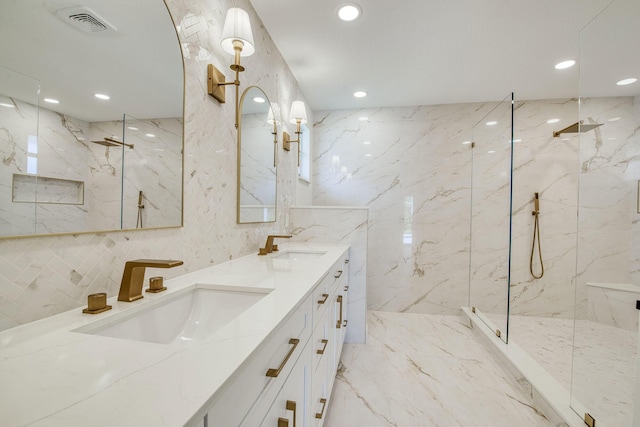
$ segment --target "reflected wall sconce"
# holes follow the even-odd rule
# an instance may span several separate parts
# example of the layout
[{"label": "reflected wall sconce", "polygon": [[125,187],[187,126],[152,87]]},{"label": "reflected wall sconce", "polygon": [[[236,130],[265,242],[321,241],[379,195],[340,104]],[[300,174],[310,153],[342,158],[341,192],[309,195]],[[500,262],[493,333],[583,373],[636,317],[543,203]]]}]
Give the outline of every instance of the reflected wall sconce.
[{"label": "reflected wall sconce", "polygon": [[211,64],[207,66],[208,78],[208,94],[212,96],[221,103],[225,103],[225,85],[235,85],[236,90],[235,111],[235,127],[238,128],[239,124],[239,73],[246,69],[240,63],[240,57],[244,57],[252,55],[255,51],[253,37],[248,13],[242,9],[238,8],[230,8],[227,13],[223,30],[221,44],[222,49],[235,57],[234,62],[230,67],[235,73],[235,80],[226,82],[224,74]]},{"label": "reflected wall sconce", "polygon": [[278,119],[280,116],[280,111],[278,103],[271,103],[267,119],[267,123],[273,126],[272,134],[274,138],[274,167],[278,166],[277,165],[277,145],[278,141],[277,134],[277,126],[280,125],[280,121]]},{"label": "reflected wall sconce", "polygon": [[289,135],[287,132],[283,132],[283,149],[290,151],[290,143],[298,143],[298,167],[300,164],[300,154],[301,128],[301,124],[307,123],[307,118],[305,106],[302,101],[293,101],[290,114],[290,123],[296,124],[296,128],[297,140],[291,140]]}]

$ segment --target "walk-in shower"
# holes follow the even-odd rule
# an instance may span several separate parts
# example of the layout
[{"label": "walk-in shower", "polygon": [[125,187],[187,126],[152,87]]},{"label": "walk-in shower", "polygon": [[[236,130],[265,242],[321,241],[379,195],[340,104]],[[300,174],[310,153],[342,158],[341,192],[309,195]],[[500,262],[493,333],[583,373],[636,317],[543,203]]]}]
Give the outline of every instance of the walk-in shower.
[{"label": "walk-in shower", "polygon": [[[526,375],[527,382],[545,378],[544,388],[555,390],[543,400],[552,402],[569,425],[596,425],[600,427],[640,427],[640,385],[638,379],[638,331],[640,280],[640,84],[616,85],[622,78],[640,77],[640,3],[635,0],[614,0],[580,32],[579,81],[579,97],[575,99],[506,101],[496,103],[496,108],[473,128],[470,266],[470,306],[474,308],[473,316],[481,326],[487,325],[493,340],[508,349],[503,354],[522,352],[527,365],[535,365],[535,375]],[[503,124],[513,111],[512,134]],[[616,34],[616,48],[605,42],[612,34]]]}]

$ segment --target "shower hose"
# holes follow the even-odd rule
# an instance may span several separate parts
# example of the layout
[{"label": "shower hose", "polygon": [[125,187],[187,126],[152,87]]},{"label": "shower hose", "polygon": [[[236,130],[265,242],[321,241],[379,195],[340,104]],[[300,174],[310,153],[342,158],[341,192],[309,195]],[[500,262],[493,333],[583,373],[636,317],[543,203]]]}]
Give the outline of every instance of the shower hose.
[{"label": "shower hose", "polygon": [[[543,277],[544,273],[544,266],[541,251],[540,241],[539,210],[539,197],[538,193],[535,193],[534,198],[535,206],[535,210],[531,212],[534,217],[534,229],[533,233],[532,246],[530,258],[530,273],[535,279],[539,279]],[[536,275],[533,270],[533,262],[536,245],[537,241],[537,245],[540,265],[540,271],[539,275]]]}]

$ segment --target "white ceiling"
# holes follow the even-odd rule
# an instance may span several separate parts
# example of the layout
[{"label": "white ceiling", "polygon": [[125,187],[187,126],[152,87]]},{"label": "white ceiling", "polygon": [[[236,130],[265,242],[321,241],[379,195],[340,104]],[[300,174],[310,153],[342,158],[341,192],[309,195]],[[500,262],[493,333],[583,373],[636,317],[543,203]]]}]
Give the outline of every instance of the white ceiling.
[{"label": "white ceiling", "polygon": [[[89,121],[118,120],[125,113],[138,118],[182,117],[183,95],[183,67],[178,39],[164,2],[160,0],[80,0],[71,3],[67,0],[1,0],[0,27],[0,66],[34,78],[40,85],[40,106]],[[87,6],[118,29],[116,33],[89,34],[76,29],[56,16],[56,10],[74,5]],[[6,70],[0,70],[0,94],[31,102],[38,98],[33,91],[33,80],[14,75],[9,80]],[[112,99],[107,102],[92,97],[96,92],[109,94]],[[61,103],[57,105],[43,103],[45,97],[57,98]]]},{"label": "white ceiling", "polygon": [[[513,90],[517,99],[546,99],[576,97],[580,94],[633,95],[640,93],[640,83],[626,87],[615,86],[615,82],[631,73],[640,78],[640,56],[635,52],[640,44],[640,0],[616,0],[621,4],[633,13],[623,29],[613,32],[609,26],[595,29],[590,25],[585,31],[596,44],[582,45],[583,57],[590,56],[589,69],[593,78],[579,90],[579,66],[560,71],[553,68],[555,64],[566,59],[578,59],[580,42],[579,31],[612,1],[604,0],[354,0],[363,10],[362,16],[354,22],[342,22],[337,17],[337,8],[347,2],[337,0],[250,0],[295,76],[310,106],[315,110],[423,105],[501,100]],[[599,60],[601,54],[607,53],[626,64],[618,66]],[[351,95],[357,90],[368,91],[369,97],[357,99]],[[627,13],[616,9],[613,14]]]}]

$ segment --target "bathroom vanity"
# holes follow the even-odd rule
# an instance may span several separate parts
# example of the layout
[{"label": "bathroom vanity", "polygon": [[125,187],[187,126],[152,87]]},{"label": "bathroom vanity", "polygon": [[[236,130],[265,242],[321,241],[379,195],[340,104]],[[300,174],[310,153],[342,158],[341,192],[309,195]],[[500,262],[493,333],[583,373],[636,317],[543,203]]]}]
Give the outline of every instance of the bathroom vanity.
[{"label": "bathroom vanity", "polygon": [[348,245],[308,244],[282,244],[280,251],[264,256],[250,255],[165,281],[168,290],[157,294],[145,293],[142,300],[131,302],[108,301],[114,309],[98,315],[84,314],[78,309],[0,333],[0,425],[129,426],[274,426],[322,426],[324,421],[348,323]]}]

